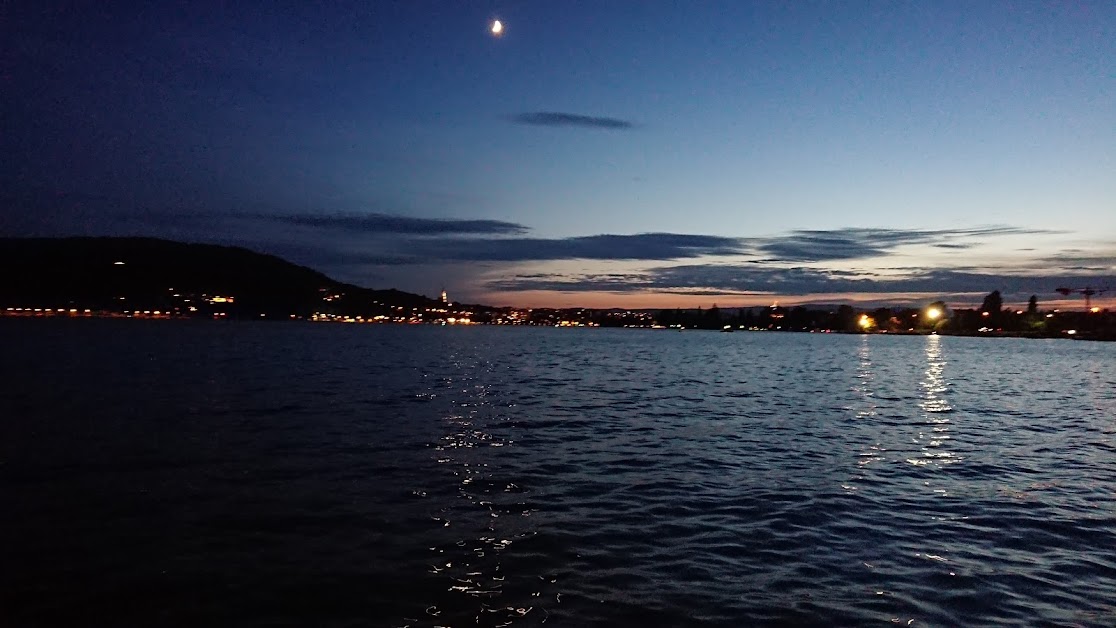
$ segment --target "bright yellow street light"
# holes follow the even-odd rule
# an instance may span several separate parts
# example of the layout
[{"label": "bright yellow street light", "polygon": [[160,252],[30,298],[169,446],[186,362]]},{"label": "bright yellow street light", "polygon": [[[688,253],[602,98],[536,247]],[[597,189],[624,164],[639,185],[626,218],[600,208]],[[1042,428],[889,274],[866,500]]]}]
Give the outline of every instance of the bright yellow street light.
[{"label": "bright yellow street light", "polygon": [[927,317],[931,320],[936,320],[942,316],[942,310],[936,307],[930,307],[926,312]]}]

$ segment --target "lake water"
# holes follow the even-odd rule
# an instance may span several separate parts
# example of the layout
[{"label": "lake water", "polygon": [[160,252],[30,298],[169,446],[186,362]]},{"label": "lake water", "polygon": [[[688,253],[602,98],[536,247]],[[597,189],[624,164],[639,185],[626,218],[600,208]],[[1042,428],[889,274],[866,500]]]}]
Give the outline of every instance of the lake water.
[{"label": "lake water", "polygon": [[1116,344],[1005,339],[579,329],[394,327],[188,322],[0,320],[0,490],[0,624],[8,626],[359,626],[1116,625]]}]

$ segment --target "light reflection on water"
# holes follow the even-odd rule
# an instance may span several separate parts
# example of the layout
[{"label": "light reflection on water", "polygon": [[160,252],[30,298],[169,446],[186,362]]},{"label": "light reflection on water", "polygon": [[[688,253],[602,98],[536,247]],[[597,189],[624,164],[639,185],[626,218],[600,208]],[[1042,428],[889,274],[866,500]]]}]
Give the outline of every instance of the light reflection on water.
[{"label": "light reflection on water", "polygon": [[[871,424],[878,415],[874,388],[876,376],[872,358],[871,348],[872,338],[868,334],[860,335],[857,350],[857,363],[856,382],[852,388],[860,398],[857,404],[856,418],[867,421]],[[873,439],[870,445],[860,451],[858,457],[857,464],[862,467],[885,460],[885,450],[877,439]],[[850,483],[842,486],[849,491],[856,490],[855,481],[864,480],[864,475],[856,475],[851,478]]]},{"label": "light reflection on water", "polygon": [[[961,457],[947,448],[951,438],[949,413],[953,412],[946,395],[949,385],[945,377],[946,360],[943,356],[941,336],[934,334],[925,337],[925,349],[926,367],[923,378],[920,382],[921,396],[919,407],[926,413],[924,429],[918,434],[918,439],[922,446],[922,457],[909,460],[912,464],[927,464],[944,465],[960,461]],[[945,494],[944,488],[935,491]]]},{"label": "light reflection on water", "polygon": [[871,417],[876,415],[873,397],[874,371],[871,356],[870,342],[871,338],[866,334],[861,336],[857,350],[857,382],[853,389],[864,397],[864,407],[857,412],[857,418]]},{"label": "light reflection on water", "polygon": [[[532,538],[536,533],[530,516],[538,510],[522,500],[523,490],[516,483],[499,481],[480,449],[514,446],[515,440],[498,434],[492,427],[508,420],[501,412],[491,386],[484,384],[484,372],[492,369],[491,364],[455,355],[451,360],[459,375],[442,379],[442,386],[454,391],[451,410],[442,421],[446,432],[433,447],[437,460],[457,481],[457,500],[451,500],[431,515],[431,519],[446,529],[438,537],[446,539],[430,547],[430,573],[441,579],[451,597],[424,609],[427,618],[403,617],[399,626],[425,625],[425,620],[453,623],[465,618],[477,626],[509,626],[531,614],[534,606],[501,603],[507,597],[523,598],[521,590],[507,596],[511,589],[522,589],[525,579],[518,573],[507,574],[502,556],[516,542]],[[529,578],[529,599],[541,597],[542,579]]]}]

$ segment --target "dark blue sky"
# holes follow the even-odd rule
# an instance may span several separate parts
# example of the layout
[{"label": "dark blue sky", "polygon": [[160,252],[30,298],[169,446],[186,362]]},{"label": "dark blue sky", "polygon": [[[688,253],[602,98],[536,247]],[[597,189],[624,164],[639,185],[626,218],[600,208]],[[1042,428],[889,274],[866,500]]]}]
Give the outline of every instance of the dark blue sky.
[{"label": "dark blue sky", "polygon": [[[276,253],[355,283],[433,293],[444,284],[456,296],[502,303],[666,304],[938,297],[961,301],[1000,288],[1018,299],[1068,283],[1116,283],[1116,2],[777,3],[769,2],[362,2],[357,3],[45,2],[8,6],[4,25],[1,235],[148,235],[239,244]],[[499,39],[487,32],[494,17],[507,27]]]}]

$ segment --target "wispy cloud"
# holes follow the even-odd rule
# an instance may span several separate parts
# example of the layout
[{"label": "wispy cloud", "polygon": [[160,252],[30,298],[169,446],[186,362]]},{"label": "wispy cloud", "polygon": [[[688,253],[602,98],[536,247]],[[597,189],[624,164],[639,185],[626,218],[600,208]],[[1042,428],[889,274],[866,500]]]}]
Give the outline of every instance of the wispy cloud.
[{"label": "wispy cloud", "polygon": [[333,229],[358,234],[384,234],[433,235],[437,236],[473,234],[492,235],[515,235],[524,233],[529,229],[522,225],[506,221],[479,219],[440,219],[409,217],[376,213],[322,214],[301,213],[297,214],[252,214],[244,217],[296,225]]},{"label": "wispy cloud", "polygon": [[709,256],[737,255],[743,252],[739,239],[719,236],[663,233],[646,233],[627,235],[602,234],[598,235],[552,239],[542,238],[475,238],[455,237],[424,239],[411,239],[398,247],[402,259],[411,259],[416,263],[433,261],[516,262],[568,260],[630,260],[663,261]]},{"label": "wispy cloud", "polygon": [[672,261],[706,257],[732,258],[733,262],[768,265],[772,272],[787,272],[787,266],[882,257],[905,245],[922,244],[952,248],[969,248],[977,245],[974,241],[989,237],[1047,232],[1003,226],[942,230],[850,229],[801,231],[765,238],[742,238],[712,235],[667,233],[605,234],[560,238],[514,237],[528,230],[522,225],[494,220],[450,220],[411,218],[378,214],[354,215],[297,214],[293,215],[256,215],[255,219],[343,231],[348,235],[381,236],[368,245],[375,247],[375,258],[380,265],[402,265],[444,262],[528,262],[574,260]]},{"label": "wispy cloud", "polygon": [[947,294],[976,293],[1000,290],[1006,294],[1053,294],[1057,287],[1068,284],[1086,284],[1101,281],[1113,281],[1116,277],[1078,274],[1016,275],[1004,273],[930,269],[909,269],[902,275],[879,275],[875,273],[808,268],[780,268],[755,264],[691,264],[649,269],[644,272],[623,274],[555,275],[519,275],[489,282],[486,287],[493,291],[644,292],[730,293],[734,294],[767,293],[794,295],[845,293],[885,294],[890,293],[924,293]]},{"label": "wispy cloud", "polygon": [[618,130],[627,130],[635,128],[635,124],[630,121],[617,118],[593,116],[559,112],[525,112],[510,117],[511,121],[519,124],[550,127],[573,127]]},{"label": "wispy cloud", "polygon": [[1066,269],[1083,269],[1116,272],[1116,246],[1111,249],[1091,255],[1080,252],[1065,252],[1045,257],[1041,260],[1044,265],[1060,267]]},{"label": "wispy cloud", "polygon": [[800,230],[781,236],[751,240],[758,250],[770,256],[770,261],[793,262],[816,262],[861,259],[884,256],[900,246],[922,244],[951,248],[967,248],[976,244],[971,242],[956,242],[962,239],[1031,234],[1047,234],[1055,232],[1006,226],[988,226],[963,229],[923,230],[851,228],[831,230]]}]

